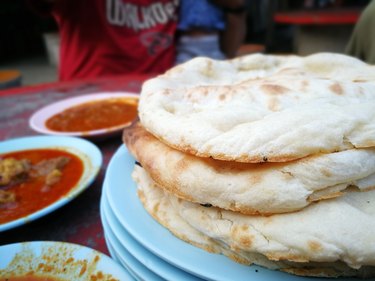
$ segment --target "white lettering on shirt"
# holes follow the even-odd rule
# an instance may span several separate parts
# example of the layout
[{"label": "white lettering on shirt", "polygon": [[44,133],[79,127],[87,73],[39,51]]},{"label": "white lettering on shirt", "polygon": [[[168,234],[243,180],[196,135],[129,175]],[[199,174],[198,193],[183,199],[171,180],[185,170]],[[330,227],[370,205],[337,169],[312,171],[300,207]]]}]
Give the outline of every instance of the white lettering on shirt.
[{"label": "white lettering on shirt", "polygon": [[171,2],[164,3],[162,2],[155,2],[150,4],[146,6],[137,5],[130,3],[123,2],[120,0],[106,0],[106,13],[108,22],[113,25],[121,26],[125,26],[134,30],[137,31],[151,28],[158,24],[164,24],[170,20],[176,20],[177,16],[176,10],[178,5],[178,0]]}]

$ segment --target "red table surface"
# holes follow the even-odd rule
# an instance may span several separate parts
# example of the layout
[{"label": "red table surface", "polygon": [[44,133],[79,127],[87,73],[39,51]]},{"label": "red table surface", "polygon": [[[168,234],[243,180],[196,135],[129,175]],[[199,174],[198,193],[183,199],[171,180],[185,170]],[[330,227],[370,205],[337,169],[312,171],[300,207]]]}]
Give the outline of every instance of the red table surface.
[{"label": "red table surface", "polygon": [[362,11],[358,9],[333,9],[331,10],[307,10],[299,11],[281,12],[275,13],[274,17],[274,21],[278,23],[290,24],[303,25],[330,25],[351,24],[355,24],[357,21]]},{"label": "red table surface", "polygon": [[[0,233],[0,245],[29,241],[64,241],[84,245],[108,254],[108,250],[106,246],[101,222],[99,205],[103,180],[109,160],[118,147],[122,145],[121,134],[107,139],[95,142],[103,154],[103,164],[96,180],[89,188],[69,203],[57,210],[41,218],[27,224]],[[0,141],[19,137],[37,135],[28,125],[29,118],[36,111],[44,106],[59,100],[75,96],[100,92],[130,92],[139,93],[144,80],[150,77],[149,75],[128,75],[72,82],[56,83],[51,83],[34,86],[9,89],[0,91]]]}]

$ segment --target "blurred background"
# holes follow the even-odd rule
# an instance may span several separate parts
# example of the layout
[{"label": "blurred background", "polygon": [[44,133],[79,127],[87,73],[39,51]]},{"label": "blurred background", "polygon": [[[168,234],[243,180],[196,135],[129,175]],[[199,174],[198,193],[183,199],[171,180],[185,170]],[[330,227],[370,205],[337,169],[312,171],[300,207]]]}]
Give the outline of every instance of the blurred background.
[{"label": "blurred background", "polygon": [[[253,0],[249,0],[246,40],[237,55],[241,55],[256,52],[283,54],[289,54],[293,53],[303,55],[322,51],[343,52],[348,41],[354,25],[364,7],[368,4],[370,0]],[[27,5],[25,0],[0,0],[0,82],[14,77],[15,85],[30,85],[57,81],[57,74],[59,43],[59,38],[57,34],[57,26],[52,18],[42,17],[33,13]]]}]

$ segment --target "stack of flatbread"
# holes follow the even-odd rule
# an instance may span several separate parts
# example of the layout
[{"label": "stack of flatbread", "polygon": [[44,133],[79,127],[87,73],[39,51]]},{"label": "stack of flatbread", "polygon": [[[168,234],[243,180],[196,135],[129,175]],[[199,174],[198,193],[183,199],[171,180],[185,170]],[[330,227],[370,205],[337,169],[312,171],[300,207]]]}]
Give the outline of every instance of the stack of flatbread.
[{"label": "stack of flatbread", "polygon": [[123,137],[125,143],[140,165],[136,165],[133,175],[138,187],[138,194],[146,210],[157,220],[179,238],[209,251],[223,254],[240,263],[258,265],[299,275],[332,277],[345,276],[375,277],[375,68],[356,59],[338,54],[320,53],[306,57],[292,56],[251,55],[226,61],[217,61],[206,58],[196,58],[146,82],[143,87],[139,105],[140,121],[125,129]]}]

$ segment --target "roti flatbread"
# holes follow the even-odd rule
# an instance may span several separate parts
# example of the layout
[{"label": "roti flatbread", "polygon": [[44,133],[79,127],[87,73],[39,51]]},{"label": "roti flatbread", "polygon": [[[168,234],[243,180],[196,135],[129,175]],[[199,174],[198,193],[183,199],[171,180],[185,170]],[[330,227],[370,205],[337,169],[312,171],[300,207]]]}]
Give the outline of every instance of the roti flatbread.
[{"label": "roti flatbread", "polygon": [[[196,217],[186,219],[183,209],[183,202],[157,186],[142,168],[136,166],[132,176],[137,183],[138,194],[145,208],[150,215],[179,238],[187,242],[211,252],[224,254],[237,262],[250,265],[254,263],[273,270],[280,270],[294,274],[305,276],[328,277],[350,276],[371,277],[375,276],[374,266],[358,266],[353,268],[341,261],[327,262],[315,262],[279,260],[271,260],[259,252],[242,250],[240,247],[235,247],[222,241],[216,237],[207,235],[190,224],[190,219],[196,220]],[[212,213],[212,222],[209,223],[209,227],[218,222],[217,209],[207,208],[202,207],[193,203],[199,213],[201,208]],[[221,231],[222,222],[218,226],[218,231]],[[237,229],[237,225],[234,225],[234,229]],[[271,244],[276,242],[270,240]],[[228,270],[231,270],[229,266]]]},{"label": "roti flatbread", "polygon": [[143,86],[140,98],[139,113],[141,122],[146,129],[171,147],[202,157],[210,157],[221,160],[253,163],[262,162],[281,162],[290,161],[314,154],[375,146],[375,68],[351,57],[335,54],[317,54],[305,58],[293,56],[289,57],[258,55],[250,55],[244,58],[226,61],[217,61],[205,58],[197,58],[176,67],[162,75],[148,81]]},{"label": "roti flatbread", "polygon": [[375,187],[375,148],[367,149],[354,149],[333,153],[316,155],[286,163],[265,163],[259,164],[230,162],[201,158],[170,148],[145,130],[138,122],[124,130],[123,138],[124,142],[130,151],[154,180],[161,186],[182,199],[202,204],[210,204],[227,210],[238,211],[245,214],[269,214],[295,211],[303,208],[315,201],[343,195],[346,189],[355,190],[367,190]]}]

